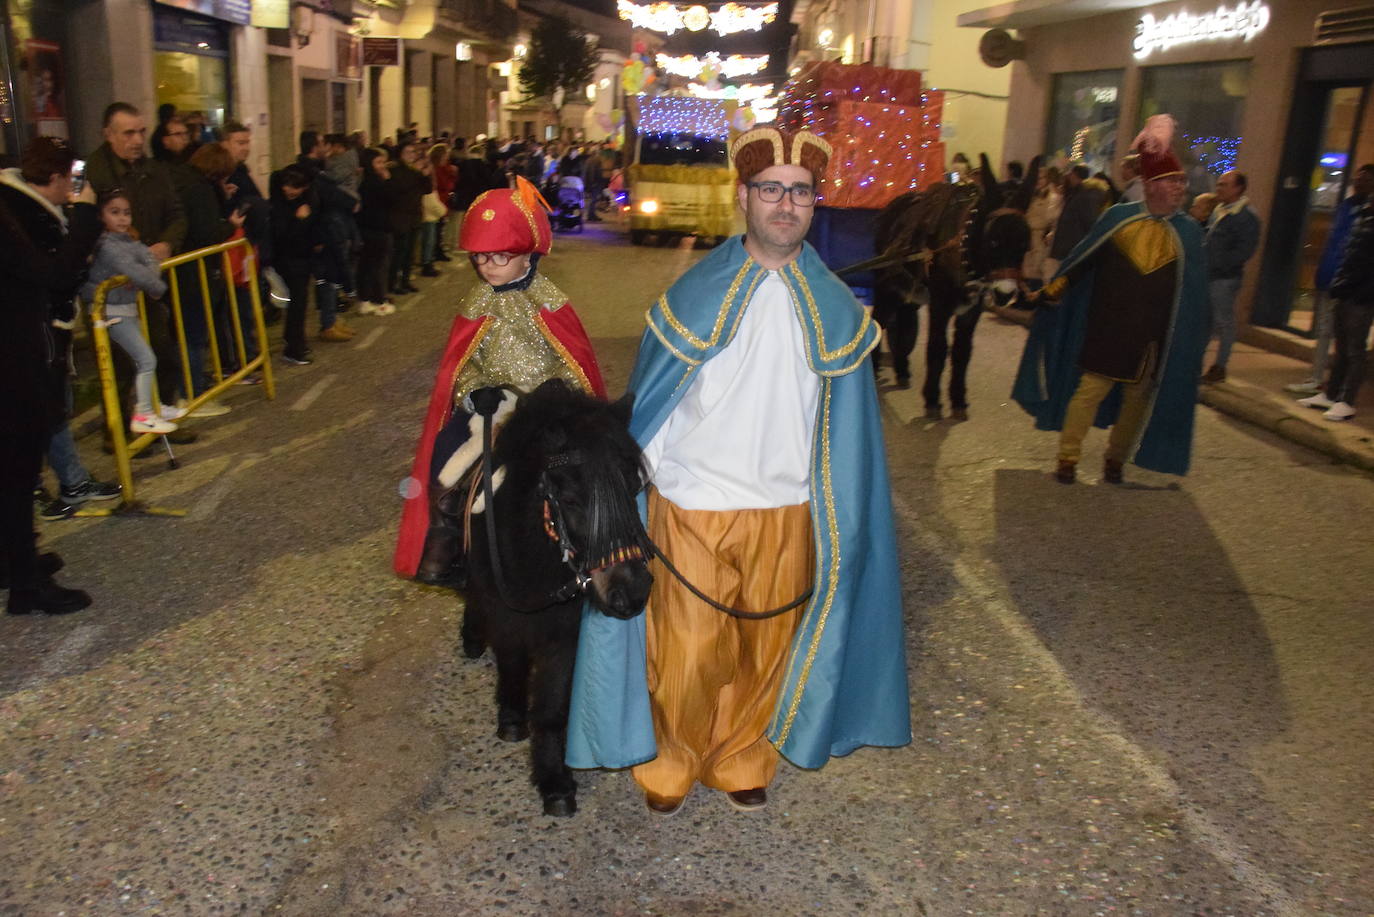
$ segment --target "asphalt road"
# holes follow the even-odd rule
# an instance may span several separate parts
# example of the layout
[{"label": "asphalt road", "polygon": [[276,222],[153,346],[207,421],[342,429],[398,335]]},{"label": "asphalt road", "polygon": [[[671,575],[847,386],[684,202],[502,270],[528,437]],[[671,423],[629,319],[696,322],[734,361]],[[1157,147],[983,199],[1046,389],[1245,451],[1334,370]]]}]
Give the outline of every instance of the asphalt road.
[{"label": "asphalt road", "polygon": [[[455,264],[392,317],[350,319],[361,334],[350,345],[317,344],[318,363],[278,369],[278,400],[246,387],[232,393],[233,414],[203,422],[175,472],[153,457],[136,464],[142,497],[189,511],[185,518],[78,519],[42,525],[44,541],[68,560],[62,581],[90,589],[96,606],[67,618],[0,621],[0,914],[613,914],[1362,915],[1374,912],[1371,661],[1374,657],[1374,480],[1200,407],[1193,474],[1181,480],[1130,469],[1124,488],[1096,483],[1101,433],[1090,436],[1082,483],[1066,488],[1048,478],[1055,444],[1006,399],[1023,332],[985,320],[977,337],[969,422],[924,421],[916,392],[883,392],[905,581],[914,742],[901,750],[863,749],[816,772],[783,766],[765,811],[743,815],[700,787],[673,820],[650,817],[626,773],[584,773],[576,818],[547,819],[526,779],[525,748],[495,739],[494,665],[456,653],[461,609],[452,595],[397,580],[388,569],[400,498],[439,350],[468,269]],[[568,292],[592,335],[613,393],[624,388],[647,304],[701,252],[633,248],[612,230],[560,239],[545,271]],[[98,474],[111,473],[95,438],[81,445]]]}]

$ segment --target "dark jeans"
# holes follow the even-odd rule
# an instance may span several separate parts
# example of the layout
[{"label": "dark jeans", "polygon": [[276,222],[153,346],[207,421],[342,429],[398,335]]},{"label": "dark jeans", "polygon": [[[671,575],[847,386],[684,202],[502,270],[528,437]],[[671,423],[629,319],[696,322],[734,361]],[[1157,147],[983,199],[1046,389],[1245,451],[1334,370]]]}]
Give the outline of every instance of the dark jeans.
[{"label": "dark jeans", "polygon": [[45,440],[41,437],[30,435],[13,435],[8,432],[0,438],[0,548],[3,552],[3,562],[10,578],[11,588],[30,588],[37,585],[36,556],[32,489],[41,469]]},{"label": "dark jeans", "polygon": [[293,357],[302,357],[307,351],[305,325],[311,282],[311,272],[309,259],[279,259],[275,266],[288,289],[289,297],[283,328],[285,355]]},{"label": "dark jeans", "polygon": [[1374,318],[1374,303],[1359,303],[1338,299],[1335,304],[1335,332],[1336,348],[1329,375],[1326,393],[1330,400],[1354,406],[1360,388],[1364,379],[1368,338]]},{"label": "dark jeans", "polygon": [[387,296],[390,265],[393,246],[393,235],[387,232],[372,230],[363,230],[361,253],[359,259],[358,284],[358,294],[364,302],[383,303]]},{"label": "dark jeans", "polygon": [[410,283],[412,266],[414,262],[416,242],[419,235],[419,228],[415,227],[407,231],[394,233],[392,255],[390,264],[389,283],[391,289],[397,289]]},{"label": "dark jeans", "polygon": [[[952,409],[967,408],[966,383],[967,369],[971,358],[973,334],[982,311],[975,307],[958,316],[954,313],[965,304],[965,292],[953,282],[937,272],[932,274],[930,285],[929,327],[926,354],[926,373],[923,395],[927,408],[940,406],[940,383],[947,356],[951,359],[951,375],[949,385],[949,398]],[[947,330],[952,319],[954,326],[952,347],[949,341]]]}]

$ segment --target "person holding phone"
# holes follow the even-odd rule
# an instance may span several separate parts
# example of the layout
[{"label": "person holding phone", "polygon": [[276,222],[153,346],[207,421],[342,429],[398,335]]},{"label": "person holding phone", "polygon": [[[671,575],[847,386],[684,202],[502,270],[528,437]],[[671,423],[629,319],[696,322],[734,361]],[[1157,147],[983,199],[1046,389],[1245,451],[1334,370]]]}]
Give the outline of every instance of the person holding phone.
[{"label": "person holding phone", "polygon": [[0,288],[5,289],[5,308],[0,310],[0,389],[7,393],[0,406],[0,520],[1,571],[9,588],[6,612],[13,615],[74,613],[90,605],[91,597],[82,590],[60,587],[52,577],[64,565],[56,554],[37,554],[33,518],[32,494],[45,451],[56,432],[66,424],[66,361],[76,288],[101,231],[90,187],[73,196],[72,169],[76,156],[64,140],[38,136],[25,147],[20,167],[0,172]]}]

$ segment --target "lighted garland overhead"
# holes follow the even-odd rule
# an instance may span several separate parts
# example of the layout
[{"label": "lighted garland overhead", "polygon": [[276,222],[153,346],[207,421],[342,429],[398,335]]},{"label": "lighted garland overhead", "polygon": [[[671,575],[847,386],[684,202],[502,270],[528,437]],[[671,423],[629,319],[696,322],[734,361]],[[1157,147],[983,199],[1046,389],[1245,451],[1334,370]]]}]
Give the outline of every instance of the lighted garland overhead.
[{"label": "lighted garland overhead", "polygon": [[638,4],[630,0],[618,0],[617,5],[620,18],[630,21],[633,26],[671,35],[681,29],[700,31],[708,27],[722,36],[744,31],[758,31],[776,19],[778,8],[777,2],[750,6],[729,1],[713,10],[699,4],[680,6],[670,2],[660,2],[649,4]]},{"label": "lighted garland overhead", "polygon": [[701,57],[690,55],[675,56],[662,53],[655,55],[658,68],[670,74],[695,79],[699,79],[705,67],[718,68],[718,75],[723,78],[732,79],[761,72],[768,67],[769,55],[757,55],[753,56],[735,55],[723,58],[714,50]]}]

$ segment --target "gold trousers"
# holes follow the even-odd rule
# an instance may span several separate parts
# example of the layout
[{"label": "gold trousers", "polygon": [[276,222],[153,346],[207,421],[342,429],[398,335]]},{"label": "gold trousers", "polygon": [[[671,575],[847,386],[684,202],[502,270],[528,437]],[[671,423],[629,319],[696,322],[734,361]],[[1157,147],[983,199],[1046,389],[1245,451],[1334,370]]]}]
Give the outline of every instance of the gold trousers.
[{"label": "gold trousers", "polygon": [[[1117,381],[1094,373],[1083,372],[1078,386],[1067,407],[1061,433],[1058,457],[1060,461],[1078,462],[1081,457],[1083,439],[1091,427],[1098,408]],[[1146,416],[1150,401],[1150,380],[1148,372],[1139,383],[1122,382],[1123,402],[1117,422],[1111,427],[1105,457],[1122,463]]]},{"label": "gold trousers", "polygon": [[[648,680],[658,757],[631,770],[637,783],[648,793],[661,798],[685,797],[695,781],[726,792],[767,786],[776,772],[778,753],[763,736],[777,701],[790,644],[804,606],[769,619],[749,620],[732,617],[695,598],[657,561],[652,562],[654,582],[646,611]],[[747,611],[769,610],[798,597],[812,582],[814,561],[808,503],[774,509],[727,511],[685,511],[650,490],[648,507],[649,533],[687,579],[716,601]]]}]

